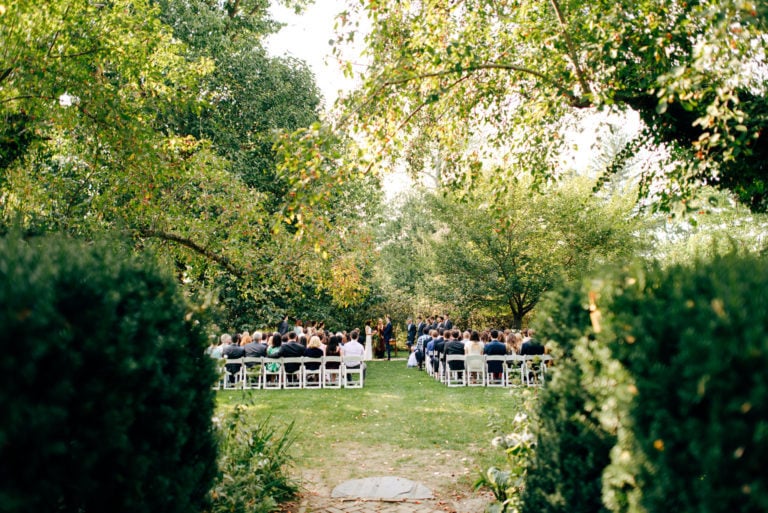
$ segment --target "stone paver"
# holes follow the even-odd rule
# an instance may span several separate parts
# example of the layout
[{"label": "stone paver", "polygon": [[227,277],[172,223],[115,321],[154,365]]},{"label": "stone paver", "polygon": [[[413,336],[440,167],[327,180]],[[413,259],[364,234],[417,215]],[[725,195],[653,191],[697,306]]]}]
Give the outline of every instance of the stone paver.
[{"label": "stone paver", "polygon": [[450,500],[431,499],[427,500],[401,500],[397,501],[391,500],[351,500],[317,496],[312,494],[307,494],[296,503],[284,505],[281,511],[285,513],[482,513],[488,502],[487,498],[464,500],[458,502]]},{"label": "stone paver", "polygon": [[331,496],[333,498],[401,500],[407,500],[412,499],[416,500],[433,498],[432,492],[422,484],[404,478],[391,476],[381,476],[350,480],[340,484],[333,489]]}]

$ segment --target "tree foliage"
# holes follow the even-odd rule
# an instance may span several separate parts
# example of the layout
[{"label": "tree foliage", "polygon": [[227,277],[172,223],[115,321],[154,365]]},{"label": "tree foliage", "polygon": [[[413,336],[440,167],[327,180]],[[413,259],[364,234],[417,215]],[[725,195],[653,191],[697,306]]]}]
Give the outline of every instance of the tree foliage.
[{"label": "tree foliage", "polygon": [[663,168],[667,181],[661,187],[647,169],[644,194],[659,194],[666,204],[690,195],[692,188],[707,182],[733,191],[754,210],[766,210],[765,124],[768,107],[766,100],[766,62],[768,10],[762,2],[738,0],[683,0],[601,1],[551,0],[544,3],[527,0],[394,2],[383,0],[365,2],[341,15],[341,41],[354,37],[356,16],[366,16],[373,26],[364,38],[369,64],[361,91],[348,97],[345,106],[358,131],[366,135],[375,155],[390,157],[408,155],[412,146],[430,144],[437,146],[451,168],[446,175],[460,182],[473,179],[471,163],[477,165],[485,158],[471,143],[474,136],[510,170],[531,169],[542,181],[559,173],[557,158],[566,143],[565,133],[587,113],[600,109],[638,110],[646,128],[628,148],[630,152],[645,144],[667,147],[671,161]]},{"label": "tree foliage", "polygon": [[355,221],[352,175],[337,173],[338,158],[347,143],[318,123],[319,95],[310,72],[296,60],[267,57],[261,40],[277,27],[267,14],[267,2],[247,0],[229,2],[124,0],[112,2],[4,0],[0,20],[0,210],[3,231],[18,223],[30,234],[58,230],[89,239],[99,238],[105,229],[123,231],[139,246],[152,246],[184,282],[196,286],[231,287],[221,297],[254,300],[262,314],[273,311],[270,296],[295,295],[309,283],[339,305],[359,300],[358,277],[362,261],[345,256],[366,245],[366,237],[340,237]]}]

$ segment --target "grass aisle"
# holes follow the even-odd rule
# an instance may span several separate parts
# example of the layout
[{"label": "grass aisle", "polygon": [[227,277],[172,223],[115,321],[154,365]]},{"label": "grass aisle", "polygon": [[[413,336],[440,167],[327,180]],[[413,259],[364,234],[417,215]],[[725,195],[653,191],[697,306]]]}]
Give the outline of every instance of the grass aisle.
[{"label": "grass aisle", "polygon": [[404,361],[369,361],[364,389],[282,390],[265,390],[218,392],[218,408],[227,409],[238,403],[246,403],[257,420],[270,415],[275,423],[282,426],[294,420],[297,440],[291,451],[295,462],[293,471],[309,491],[325,495],[343,480],[388,475],[408,478],[424,483],[440,496],[468,494],[479,469],[503,462],[503,454],[489,445],[494,433],[488,424],[494,416],[498,424],[508,428],[516,413],[520,411],[523,398],[528,392],[517,389],[477,387],[448,388],[427,376],[426,372],[407,368]]}]

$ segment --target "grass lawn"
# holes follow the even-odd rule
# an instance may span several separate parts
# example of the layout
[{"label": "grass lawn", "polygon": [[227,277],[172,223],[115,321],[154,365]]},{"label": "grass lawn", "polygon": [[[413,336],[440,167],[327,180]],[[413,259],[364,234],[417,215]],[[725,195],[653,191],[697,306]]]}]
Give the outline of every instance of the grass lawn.
[{"label": "grass lawn", "polygon": [[493,416],[496,424],[508,428],[512,419],[521,409],[522,401],[532,393],[528,390],[480,387],[448,388],[427,376],[426,372],[407,368],[404,361],[369,361],[364,389],[221,391],[217,393],[219,411],[223,411],[239,403],[246,404],[256,419],[272,416],[273,423],[283,426],[294,420],[297,440],[292,449],[295,462],[295,472],[306,488],[324,494],[346,479],[385,475],[399,476],[422,482],[438,493],[468,493],[480,469],[503,462],[503,454],[489,444],[495,434],[489,425]]}]

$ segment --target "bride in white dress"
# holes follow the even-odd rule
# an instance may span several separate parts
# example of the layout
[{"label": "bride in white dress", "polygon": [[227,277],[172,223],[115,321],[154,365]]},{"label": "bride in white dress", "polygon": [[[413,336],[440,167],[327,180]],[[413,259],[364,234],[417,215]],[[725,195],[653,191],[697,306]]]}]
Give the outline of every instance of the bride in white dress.
[{"label": "bride in white dress", "polygon": [[366,321],[365,326],[365,339],[364,356],[364,360],[368,361],[373,359],[372,342],[372,337],[373,331],[370,321]]}]

